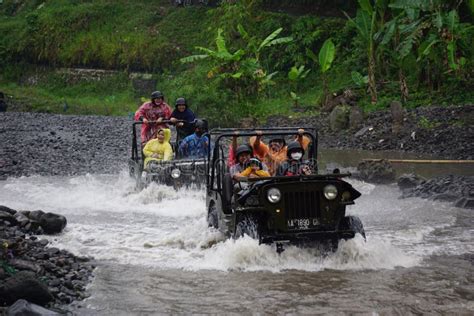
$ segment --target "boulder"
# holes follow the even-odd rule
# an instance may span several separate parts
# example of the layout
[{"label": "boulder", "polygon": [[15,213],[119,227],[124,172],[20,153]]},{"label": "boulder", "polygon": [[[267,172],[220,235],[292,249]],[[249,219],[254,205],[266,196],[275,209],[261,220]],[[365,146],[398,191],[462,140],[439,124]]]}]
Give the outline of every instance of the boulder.
[{"label": "boulder", "polygon": [[329,120],[330,126],[333,131],[340,131],[346,129],[349,125],[349,119],[350,107],[346,106],[336,106],[332,111],[329,116]]},{"label": "boulder", "polygon": [[12,214],[10,215],[15,215],[13,214],[18,213],[16,211],[12,209],[5,206],[0,205],[0,211],[6,212]]},{"label": "boulder", "polygon": [[395,172],[391,164],[386,160],[376,160],[372,161],[368,160],[360,163],[357,168],[359,173],[359,178],[367,182],[376,183],[380,184],[383,183],[392,183],[395,179]]},{"label": "boulder", "polygon": [[10,305],[20,299],[24,299],[43,306],[53,300],[53,296],[45,285],[37,280],[33,272],[25,271],[21,271],[5,280],[1,286],[0,284],[0,304]]},{"label": "boulder", "polygon": [[403,125],[404,115],[404,111],[402,105],[399,101],[392,101],[390,105],[390,110],[392,118],[392,134],[397,135],[399,134],[402,129]]},{"label": "boulder", "polygon": [[50,316],[63,315],[47,309],[46,309],[38,305],[31,303],[23,299],[18,300],[12,305],[8,308],[6,312],[6,316]]},{"label": "boulder", "polygon": [[63,230],[67,223],[67,221],[65,217],[64,216],[52,213],[43,213],[39,219],[39,222],[43,230],[46,234],[54,234],[59,233]]},{"label": "boulder", "polygon": [[458,207],[465,208],[474,209],[474,198],[470,197],[462,197],[455,202],[455,206]]},{"label": "boulder", "polygon": [[400,190],[404,191],[408,189],[411,189],[416,187],[425,181],[427,181],[425,179],[420,177],[415,174],[411,173],[412,174],[404,174],[399,177],[397,181],[398,186]]},{"label": "boulder", "polygon": [[349,118],[349,128],[351,129],[355,129],[359,128],[363,121],[363,112],[361,108],[357,106],[353,106],[355,107],[351,107]]}]

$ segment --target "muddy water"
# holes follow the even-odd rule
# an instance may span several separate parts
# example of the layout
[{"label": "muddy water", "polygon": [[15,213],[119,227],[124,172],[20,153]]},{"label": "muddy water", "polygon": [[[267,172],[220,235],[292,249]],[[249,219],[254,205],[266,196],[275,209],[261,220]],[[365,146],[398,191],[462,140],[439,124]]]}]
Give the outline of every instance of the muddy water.
[{"label": "muddy water", "polygon": [[[205,204],[203,191],[193,190],[174,191],[167,187],[152,185],[137,194],[133,189],[134,184],[125,171],[115,175],[92,175],[73,177],[35,177],[10,179],[0,182],[0,203],[16,209],[37,209],[64,214],[69,219],[65,234],[50,238],[53,246],[69,249],[76,254],[92,256],[97,260],[96,276],[89,289],[90,298],[71,307],[74,313],[90,315],[171,314],[209,313],[332,314],[358,313],[365,314],[408,314],[413,313],[474,314],[474,223],[472,211],[455,208],[445,203],[412,198],[400,200],[396,185],[377,186],[357,181],[351,183],[364,194],[348,212],[362,218],[367,234],[367,243],[359,236],[347,242],[342,241],[336,253],[323,255],[318,250],[289,247],[279,257],[272,246],[262,245],[247,237],[236,240],[224,240],[218,232],[208,229],[205,220]],[[350,165],[341,153],[339,163]]]}]

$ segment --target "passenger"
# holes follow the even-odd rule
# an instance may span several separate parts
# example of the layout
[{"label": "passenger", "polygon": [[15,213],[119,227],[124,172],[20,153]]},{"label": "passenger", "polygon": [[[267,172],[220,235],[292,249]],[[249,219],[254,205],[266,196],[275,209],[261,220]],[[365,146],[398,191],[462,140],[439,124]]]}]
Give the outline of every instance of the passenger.
[{"label": "passenger", "polygon": [[206,131],[206,124],[203,120],[197,119],[194,124],[194,133],[184,138],[179,146],[179,152],[181,156],[186,158],[193,159],[206,158],[208,155],[209,144],[209,140],[207,136],[202,136]]},{"label": "passenger", "polygon": [[146,170],[150,162],[155,162],[166,161],[173,159],[173,153],[172,148],[169,142],[171,135],[170,129],[159,128],[156,134],[156,138],[150,140],[146,145],[143,150],[144,155],[146,158],[144,164]]},{"label": "passenger", "polygon": [[[140,107],[136,112],[134,117],[135,121],[142,121],[143,123],[141,129],[141,140],[143,145],[154,136],[159,128],[166,128],[169,126],[167,124],[163,123],[160,124],[161,121],[169,119],[171,115],[171,109],[169,105],[164,102],[164,95],[160,91],[156,91],[151,94],[151,101],[143,103]],[[156,122],[158,123],[151,123]]]},{"label": "passenger", "polygon": [[[261,141],[261,131],[257,131],[257,136],[250,137],[250,143],[252,146],[254,154],[268,165],[270,174],[274,176],[277,172],[279,165],[284,162],[287,158],[287,148],[285,140],[282,136],[273,136],[270,140],[268,146]],[[303,149],[307,148],[310,142],[309,138],[303,135],[304,133],[304,129],[298,129],[298,134],[295,139],[297,141],[300,143]]]},{"label": "passenger", "polygon": [[246,163],[247,167],[241,172],[236,174],[235,177],[236,178],[240,180],[247,178],[253,178],[270,177],[270,176],[269,172],[263,169],[263,165],[261,161],[257,158],[253,157],[255,158],[250,158],[248,162]]},{"label": "passenger", "polygon": [[[234,180],[239,181],[241,180],[238,175],[244,171],[248,166],[249,161],[253,158],[253,155],[251,146],[247,144],[244,144],[237,147],[235,151],[235,164],[230,167],[229,171]],[[268,167],[262,162],[262,170],[268,173]]]},{"label": "passenger", "polygon": [[195,115],[188,107],[185,98],[181,97],[176,100],[175,106],[176,106],[171,115],[170,121],[176,126],[177,134],[177,141],[181,140],[190,135],[194,132],[192,123],[196,120]]},{"label": "passenger", "polygon": [[245,144],[238,146],[235,151],[235,161],[234,165],[230,166],[230,167],[229,171],[231,176],[236,180],[237,180],[235,176],[240,173],[244,171],[246,165],[252,157],[252,149],[249,145]]},{"label": "passenger", "polygon": [[307,161],[303,161],[304,152],[305,152],[301,144],[297,141],[293,141],[288,145],[287,152],[287,156],[288,160],[282,163],[279,167],[277,172],[277,176],[287,176],[304,175],[308,175],[312,174],[312,169],[310,165]]}]

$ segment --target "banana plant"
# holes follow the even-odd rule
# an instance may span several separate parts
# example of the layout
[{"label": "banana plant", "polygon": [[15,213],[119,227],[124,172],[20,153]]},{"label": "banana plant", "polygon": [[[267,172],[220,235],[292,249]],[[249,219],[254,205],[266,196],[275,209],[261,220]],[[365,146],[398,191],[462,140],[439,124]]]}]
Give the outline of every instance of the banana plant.
[{"label": "banana plant", "polygon": [[311,51],[309,50],[306,51],[308,56],[316,63],[319,63],[323,81],[323,105],[327,104],[329,93],[328,85],[326,75],[326,73],[330,68],[335,57],[335,46],[330,37],[323,44],[319,52],[318,57]]},{"label": "banana plant", "polygon": [[207,78],[218,77],[222,79],[230,80],[228,87],[236,91],[246,93],[255,96],[267,86],[274,84],[273,78],[277,72],[270,72],[261,65],[260,60],[260,55],[264,49],[275,45],[279,45],[291,42],[292,37],[283,37],[277,38],[283,29],[279,28],[262,40],[249,35],[242,25],[238,25],[237,30],[246,44],[244,48],[241,48],[232,53],[228,51],[223,34],[223,30],[219,28],[215,42],[216,50],[202,47],[195,48],[205,54],[202,54],[189,56],[181,59],[181,63],[191,63],[206,59],[210,59],[213,66],[208,72]]},{"label": "banana plant", "polygon": [[298,102],[300,98],[297,94],[298,86],[299,82],[300,82],[305,79],[311,70],[312,69],[305,69],[304,65],[299,66],[299,67],[296,65],[292,66],[288,74],[288,78],[292,84],[291,84],[293,92],[291,90],[290,95],[293,101],[295,107],[299,106],[298,105]]},{"label": "banana plant", "polygon": [[377,93],[375,76],[376,66],[375,54],[376,48],[374,37],[377,31],[377,25],[376,23],[378,15],[383,17],[387,4],[386,0],[373,0],[373,4],[371,0],[358,0],[360,8],[357,12],[356,16],[354,19],[350,17],[344,11],[344,13],[352,25],[356,28],[359,35],[366,45],[368,65],[368,84],[371,97],[371,101],[374,105],[377,101]]}]

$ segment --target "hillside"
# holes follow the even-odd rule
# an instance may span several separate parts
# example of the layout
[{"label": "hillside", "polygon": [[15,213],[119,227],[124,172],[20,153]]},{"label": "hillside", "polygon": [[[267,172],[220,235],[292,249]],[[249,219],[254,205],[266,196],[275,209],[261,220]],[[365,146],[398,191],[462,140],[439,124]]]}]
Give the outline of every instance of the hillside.
[{"label": "hillside", "polygon": [[[163,90],[170,105],[178,96],[184,96],[190,101],[192,110],[216,123],[233,125],[243,117],[252,117],[262,121],[270,114],[299,116],[317,115],[329,104],[333,95],[348,89],[356,96],[353,104],[367,111],[386,108],[392,100],[401,100],[406,108],[430,105],[474,104],[473,58],[474,34],[470,2],[431,1],[429,6],[423,1],[383,1],[380,7],[372,6],[370,1],[249,1],[208,1],[207,5],[195,4],[183,7],[170,0],[114,1],[59,0],[39,1],[4,0],[0,5],[0,90],[8,95],[9,110],[34,111],[73,114],[128,115],[155,89]],[[334,45],[333,51],[334,61],[327,60],[322,72],[320,51],[329,38]],[[95,69],[109,71],[102,77],[71,76],[69,69]],[[145,88],[137,89],[136,78],[145,83]]]}]

